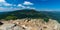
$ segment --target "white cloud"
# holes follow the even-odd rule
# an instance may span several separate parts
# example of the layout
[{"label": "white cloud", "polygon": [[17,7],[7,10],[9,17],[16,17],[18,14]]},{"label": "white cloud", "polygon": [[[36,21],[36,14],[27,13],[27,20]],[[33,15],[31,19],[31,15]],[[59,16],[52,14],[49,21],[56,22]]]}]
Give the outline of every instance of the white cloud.
[{"label": "white cloud", "polygon": [[5,2],[5,0],[0,0],[0,2]]},{"label": "white cloud", "polygon": [[25,8],[31,8],[29,6]]},{"label": "white cloud", "polygon": [[13,5],[8,3],[4,0],[0,0],[0,6],[3,6],[1,5],[6,6],[11,6]]},{"label": "white cloud", "polygon": [[37,8],[31,7],[26,7],[29,9],[35,9]]},{"label": "white cloud", "polygon": [[27,8],[24,6],[22,6],[22,8]]},{"label": "white cloud", "polygon": [[22,6],[22,4],[18,4],[18,6]]},{"label": "white cloud", "polygon": [[36,9],[30,6],[25,6],[21,4],[18,4],[18,7],[21,7],[23,9]]},{"label": "white cloud", "polygon": [[[20,5],[22,8],[27,9],[25,8],[29,9],[32,9],[31,6],[27,6],[29,5],[35,5],[33,3],[26,1],[25,0],[22,6]],[[25,4],[26,6],[24,6]]]},{"label": "white cloud", "polygon": [[8,8],[0,7],[0,12],[12,11],[16,10],[20,10],[20,8]]},{"label": "white cloud", "polygon": [[[28,5],[35,5],[32,3],[27,1],[24,1],[24,3],[21,4],[18,4],[18,5],[9,4],[9,3],[7,3],[5,0],[0,0],[0,13],[1,11],[13,11],[13,10],[25,9],[28,8],[28,9],[36,9],[31,7],[31,6],[28,6]],[[27,6],[24,6],[24,5],[27,5]],[[5,6],[3,7],[3,6]],[[6,7],[4,8],[4,7]],[[16,7],[18,7],[16,8]]]},{"label": "white cloud", "polygon": [[18,7],[25,8],[25,6],[21,4],[18,4]]},{"label": "white cloud", "polygon": [[33,5],[33,3],[26,1],[25,0],[23,4],[26,5]]},{"label": "white cloud", "polygon": [[[0,0],[0,13],[1,11],[9,11],[9,10],[14,10],[12,9],[12,4],[7,3],[5,0]],[[11,6],[11,7],[8,7],[8,6]],[[3,6],[5,6],[3,7]],[[5,7],[5,8],[4,8]]]},{"label": "white cloud", "polygon": [[2,4],[5,6],[12,6],[12,4],[4,3]]},{"label": "white cloud", "polygon": [[33,9],[37,9],[35,8],[30,8]]},{"label": "white cloud", "polygon": [[25,9],[36,9],[36,8],[28,6],[26,6],[28,7],[24,6]]}]

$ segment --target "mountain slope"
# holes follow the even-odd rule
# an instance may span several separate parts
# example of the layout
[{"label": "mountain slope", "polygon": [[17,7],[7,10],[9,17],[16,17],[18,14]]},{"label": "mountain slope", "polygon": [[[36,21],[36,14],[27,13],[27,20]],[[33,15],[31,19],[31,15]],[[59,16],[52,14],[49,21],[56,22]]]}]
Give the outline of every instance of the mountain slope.
[{"label": "mountain slope", "polygon": [[22,9],[24,10],[20,10],[9,12],[5,12],[1,14],[0,13],[0,17],[4,18],[3,19],[7,17],[8,16],[16,16],[18,18],[16,19],[25,18],[45,18],[46,15],[39,12],[40,11],[36,11],[33,9]]},{"label": "mountain slope", "polygon": [[8,18],[12,19],[16,19],[27,18],[44,18],[42,19],[46,18],[50,18],[55,19],[59,21],[60,21],[60,13],[58,12],[52,11],[48,12],[50,11],[37,11],[33,9],[21,9],[23,10],[19,10],[10,12],[4,12],[0,13],[0,19],[10,19]]}]

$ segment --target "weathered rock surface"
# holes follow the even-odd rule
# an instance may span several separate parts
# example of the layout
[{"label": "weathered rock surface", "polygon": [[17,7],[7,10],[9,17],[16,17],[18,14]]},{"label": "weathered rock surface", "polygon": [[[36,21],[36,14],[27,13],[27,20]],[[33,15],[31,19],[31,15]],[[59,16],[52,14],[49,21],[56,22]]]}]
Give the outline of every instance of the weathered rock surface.
[{"label": "weathered rock surface", "polygon": [[60,30],[60,24],[56,21],[51,19],[50,18],[48,23],[47,21],[47,23],[42,20],[44,19],[30,19],[28,22],[28,19],[18,19],[16,20],[4,21],[2,21],[4,24],[0,26],[0,30]]}]

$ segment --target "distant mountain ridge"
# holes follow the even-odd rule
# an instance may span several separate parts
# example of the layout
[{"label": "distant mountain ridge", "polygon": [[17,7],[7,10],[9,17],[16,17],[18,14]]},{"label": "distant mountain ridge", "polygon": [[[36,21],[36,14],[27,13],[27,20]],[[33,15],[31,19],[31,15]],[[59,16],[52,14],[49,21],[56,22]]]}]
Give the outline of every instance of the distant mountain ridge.
[{"label": "distant mountain ridge", "polygon": [[13,16],[11,18],[14,17],[12,18],[17,17],[15,19],[28,18],[50,18],[55,19],[59,21],[60,21],[60,13],[59,12],[49,11],[37,11],[33,9],[23,9],[21,10],[14,11],[8,12],[0,12],[0,19],[6,19],[8,16],[9,18],[8,19],[11,17],[9,16]]}]

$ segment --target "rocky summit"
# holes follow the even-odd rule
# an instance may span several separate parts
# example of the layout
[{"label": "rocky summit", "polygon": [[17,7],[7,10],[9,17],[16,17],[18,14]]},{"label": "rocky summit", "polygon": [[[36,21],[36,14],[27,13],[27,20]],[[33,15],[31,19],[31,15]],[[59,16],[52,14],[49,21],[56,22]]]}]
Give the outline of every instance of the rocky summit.
[{"label": "rocky summit", "polygon": [[47,22],[43,21],[43,19],[29,19],[31,20],[25,19],[19,19],[15,20],[5,21],[2,21],[0,22],[4,24],[0,25],[0,30],[60,30],[60,24],[55,20],[49,19],[49,21]]}]

